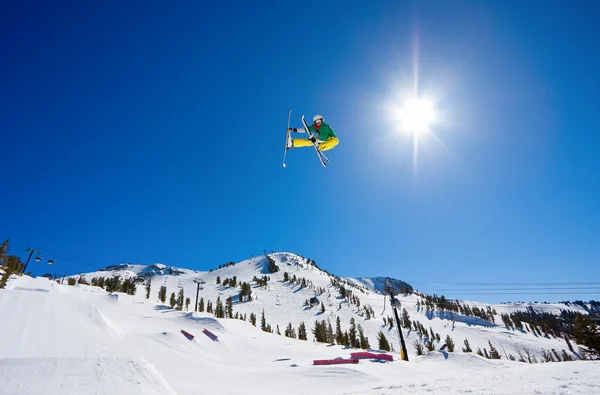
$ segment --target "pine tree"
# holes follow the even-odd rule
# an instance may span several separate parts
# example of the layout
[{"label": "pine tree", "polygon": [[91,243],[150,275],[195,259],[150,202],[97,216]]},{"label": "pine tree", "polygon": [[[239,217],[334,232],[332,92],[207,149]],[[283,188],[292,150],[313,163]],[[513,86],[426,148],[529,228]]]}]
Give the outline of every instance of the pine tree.
[{"label": "pine tree", "polygon": [[350,342],[349,338],[348,331],[344,331],[342,341],[342,345],[347,347],[350,346]]},{"label": "pine tree", "polygon": [[408,313],[406,309],[404,308],[403,307],[402,316],[402,324],[405,329],[409,329],[410,331],[411,325],[411,321]]},{"label": "pine tree", "polygon": [[454,352],[455,346],[455,345],[450,335],[447,335],[445,341],[446,347],[447,345],[448,352]]},{"label": "pine tree", "polygon": [[337,316],[336,323],[336,337],[335,335],[336,343],[339,345],[343,344],[343,334],[341,328],[341,321],[339,316]]},{"label": "pine tree", "polygon": [[[326,342],[330,344],[334,344],[334,335],[332,327],[330,322],[327,323],[326,334]],[[322,322],[325,323],[325,321]]]},{"label": "pine tree", "polygon": [[5,271],[1,278],[0,279],[0,289],[1,289],[5,288],[7,281],[11,273],[9,271]]},{"label": "pine tree", "polygon": [[174,292],[173,291],[170,297],[170,304],[171,308],[174,308],[176,304],[176,297]]},{"label": "pine tree", "polygon": [[121,281],[119,276],[115,276],[115,277],[107,279],[106,282],[106,291],[111,292],[120,292],[122,286]]},{"label": "pine tree", "polygon": [[569,355],[565,349],[562,349],[562,357],[563,361],[573,361],[573,357]]},{"label": "pine tree", "polygon": [[600,333],[598,329],[598,325],[589,318],[589,316],[579,315],[575,318],[573,326],[573,335],[577,343],[585,345],[588,348],[595,351],[595,352],[600,353]]},{"label": "pine tree", "polygon": [[367,337],[365,337],[363,329],[361,325],[359,323],[358,328],[358,329],[360,344],[360,348],[363,349],[370,349],[370,345]]},{"label": "pine tree", "polygon": [[19,257],[15,256],[9,254],[9,239],[6,239],[0,247],[0,266],[4,272],[5,277],[4,284],[8,278],[11,274],[20,274],[24,269],[24,265],[21,261]]},{"label": "pine tree", "polygon": [[206,311],[207,313],[212,314],[213,312],[213,306],[211,301],[209,301],[211,300],[207,301]]},{"label": "pine tree", "polygon": [[2,244],[0,247],[0,261],[2,261],[2,266],[4,266],[4,259],[3,261],[4,256],[7,256],[9,251],[9,239],[6,239]]},{"label": "pine tree", "polygon": [[382,331],[380,331],[377,338],[378,340],[378,346],[380,350],[390,351],[390,346],[388,341]]},{"label": "pine tree", "polygon": [[[104,284],[105,282],[105,290],[108,292],[113,292],[114,290],[114,278],[112,277],[108,277],[110,278],[106,278]],[[68,281],[70,279],[67,279],[67,283]]]},{"label": "pine tree", "polygon": [[[229,296],[226,300],[226,317],[229,318],[233,318],[233,300],[231,296]],[[278,331],[279,333],[279,328]]]},{"label": "pine tree", "polygon": [[327,330],[325,325],[325,321],[323,319],[322,324],[315,320],[315,326],[313,330],[313,333],[317,342],[321,342],[323,343],[327,342]]},{"label": "pine tree", "polygon": [[187,297],[185,301],[185,310],[188,311],[190,303],[191,303],[191,301],[189,297]]},{"label": "pine tree", "polygon": [[253,313],[251,313],[250,316],[250,321],[253,326],[256,326],[256,315]]},{"label": "pine tree", "polygon": [[551,350],[557,361],[562,361],[562,359],[560,355],[555,349],[551,349]]},{"label": "pine tree", "polygon": [[131,278],[127,278],[119,285],[121,286],[115,290],[118,291],[126,293],[130,295],[135,295],[137,288],[135,284]]},{"label": "pine tree", "polygon": [[430,352],[435,350],[435,348],[434,339],[430,339],[425,345],[425,348]]},{"label": "pine tree", "polygon": [[184,292],[183,288],[180,288],[178,292],[178,293],[176,301],[176,309],[180,311],[183,309],[184,301]]},{"label": "pine tree", "polygon": [[463,352],[468,353],[468,352],[472,352],[472,350],[468,341],[468,339],[465,339],[464,341],[465,347],[463,348]]},{"label": "pine tree", "polygon": [[494,347],[491,342],[492,341],[488,341],[490,348],[489,358],[492,359],[501,359],[501,357],[499,353]]},{"label": "pine tree", "polygon": [[413,344],[414,347],[416,351],[417,355],[419,355],[419,356],[424,354],[424,346],[417,340],[415,340]]},{"label": "pine tree", "polygon": [[261,321],[261,329],[264,331],[266,331],[267,327],[266,320],[265,316],[264,309],[262,310]]},{"label": "pine tree", "polygon": [[350,324],[349,335],[350,345],[355,348],[359,348],[360,343],[357,337],[357,331],[354,317],[353,316],[350,320]]},{"label": "pine tree", "polygon": [[[5,270],[15,274],[19,274],[23,272],[24,270],[24,263],[22,262],[21,261],[19,257],[11,255],[10,255],[3,257],[3,260],[5,264]],[[27,275],[31,275],[29,271]]]},{"label": "pine tree", "polygon": [[323,331],[319,322],[316,319],[314,327],[312,331],[313,334],[316,342],[322,342],[324,339]]},{"label": "pine tree", "polygon": [[198,311],[200,312],[204,312],[205,304],[204,306],[204,301],[203,297],[201,297],[199,302],[198,305]]},{"label": "pine tree", "polygon": [[286,329],[284,333],[285,336],[291,338],[296,338],[296,334],[291,322],[290,322],[286,328]]},{"label": "pine tree", "polygon": [[146,295],[146,299],[149,299],[151,288],[151,279],[148,279],[148,280],[145,285]]},{"label": "pine tree", "polygon": [[223,304],[220,298],[220,296],[218,296],[216,301],[215,306],[214,316],[217,318],[224,318],[224,309]]},{"label": "pine tree", "polygon": [[220,276],[217,276],[216,280],[216,284],[218,285],[222,283],[221,282]]},{"label": "pine tree", "polygon": [[321,302],[321,313],[325,313],[325,307],[323,302]]},{"label": "pine tree", "polygon": [[301,322],[298,329],[298,339],[303,340],[307,340],[307,334],[306,327],[304,323],[305,322]]},{"label": "pine tree", "polygon": [[267,255],[267,257],[266,257],[269,263],[268,264],[268,269],[269,273],[274,273],[279,271],[279,268],[275,262],[275,260],[271,257]]},{"label": "pine tree", "polygon": [[570,351],[573,352],[574,352],[573,347],[566,334],[565,333],[564,338]]},{"label": "pine tree", "polygon": [[239,296],[239,298],[240,302],[249,301],[253,300],[252,299],[252,289],[250,284],[243,282],[241,286],[241,290]]}]

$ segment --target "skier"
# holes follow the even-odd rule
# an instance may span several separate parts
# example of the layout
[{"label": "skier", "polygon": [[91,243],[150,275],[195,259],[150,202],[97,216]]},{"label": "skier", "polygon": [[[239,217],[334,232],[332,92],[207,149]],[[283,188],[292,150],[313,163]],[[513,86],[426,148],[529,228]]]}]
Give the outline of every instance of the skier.
[{"label": "skier", "polygon": [[286,149],[291,149],[297,147],[305,147],[314,146],[315,142],[319,144],[319,150],[324,151],[329,150],[335,147],[340,142],[331,126],[324,122],[323,115],[318,114],[313,117],[313,124],[308,129],[313,136],[309,139],[304,139],[300,138],[292,139],[291,132],[300,133],[306,133],[305,128],[291,128],[287,129],[287,140]]}]

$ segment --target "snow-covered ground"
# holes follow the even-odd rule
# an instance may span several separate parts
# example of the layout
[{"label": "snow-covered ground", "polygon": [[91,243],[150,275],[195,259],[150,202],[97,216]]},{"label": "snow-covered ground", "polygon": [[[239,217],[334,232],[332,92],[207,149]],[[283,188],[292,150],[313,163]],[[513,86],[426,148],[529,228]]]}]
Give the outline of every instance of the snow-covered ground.
[{"label": "snow-covered ground", "polygon": [[[44,278],[11,278],[6,289],[0,292],[0,394],[265,394],[402,394],[589,394],[600,393],[600,362],[585,361],[529,364],[507,360],[505,353],[517,356],[517,349],[526,347],[539,356],[542,350],[567,349],[565,341],[513,330],[502,325],[499,314],[517,309],[515,305],[496,305],[499,325],[456,315],[454,326],[446,314],[428,314],[415,306],[419,298],[414,295],[398,297],[411,318],[440,334],[442,340],[449,334],[457,345],[454,354],[437,351],[417,357],[413,343],[422,339],[413,331],[404,331],[410,362],[398,360],[399,341],[396,329],[383,325],[382,317],[394,316],[389,304],[384,308],[384,296],[364,288],[352,290],[364,306],[371,306],[376,316],[370,320],[357,314],[358,308],[342,300],[328,275],[294,254],[278,253],[271,255],[281,271],[269,275],[265,257],[254,258],[211,272],[177,270],[175,276],[165,267],[152,268],[136,265],[86,274],[87,279],[115,274],[132,277],[149,271],[153,273],[150,299],[146,300],[144,286],[140,285],[135,296],[120,293],[110,294],[98,287],[62,285]],[[314,366],[313,359],[349,358],[354,349],[314,342],[311,331],[316,321],[327,320],[334,328],[338,316],[343,330],[348,330],[352,316],[363,329],[373,349],[377,347],[376,335],[381,330],[395,349],[393,363],[365,359],[356,364]],[[214,304],[218,296],[224,303],[227,296],[234,296],[233,313],[257,315],[257,328],[248,321],[229,319],[215,319],[213,314],[192,312],[197,288],[196,279],[205,281],[199,297]],[[253,286],[253,301],[241,303],[236,299],[241,289],[215,283],[235,276],[238,282],[252,282],[253,277],[270,276],[267,288]],[[161,285],[167,286],[167,298],[181,289],[193,301],[189,311],[175,311],[156,300]],[[327,290],[318,297],[325,307],[325,312],[304,305],[304,301],[315,295],[315,290],[283,281],[284,271]],[[295,329],[304,321],[310,335],[307,342],[260,330],[260,321],[263,310],[267,324],[282,333],[290,322]],[[502,360],[491,360],[461,350],[465,337],[474,349],[488,347],[488,340],[501,352]],[[558,311],[575,307],[539,304],[535,310]],[[219,337],[216,342],[202,332],[206,329]],[[185,330],[196,337],[190,341],[180,331]],[[472,302],[480,307],[488,305]]]}]

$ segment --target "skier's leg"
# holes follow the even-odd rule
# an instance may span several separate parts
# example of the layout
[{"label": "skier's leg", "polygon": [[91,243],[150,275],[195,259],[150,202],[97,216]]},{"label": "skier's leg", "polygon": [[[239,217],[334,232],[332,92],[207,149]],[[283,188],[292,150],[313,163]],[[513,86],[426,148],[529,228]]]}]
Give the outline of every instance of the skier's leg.
[{"label": "skier's leg", "polygon": [[293,140],[293,144],[295,148],[300,147],[306,147],[313,146],[313,143],[307,139],[303,139],[298,138],[294,139]]},{"label": "skier's leg", "polygon": [[333,148],[339,143],[339,139],[336,137],[330,137],[324,142],[318,145],[321,151],[325,151],[329,150]]}]

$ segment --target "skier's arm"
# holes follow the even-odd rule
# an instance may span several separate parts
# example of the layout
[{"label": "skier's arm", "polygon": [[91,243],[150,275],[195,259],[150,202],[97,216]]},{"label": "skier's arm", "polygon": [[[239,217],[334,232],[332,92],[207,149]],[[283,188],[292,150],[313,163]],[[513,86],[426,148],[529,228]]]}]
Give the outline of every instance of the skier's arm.
[{"label": "skier's arm", "polygon": [[[313,126],[315,125],[312,125],[308,127],[308,132],[313,134],[319,134],[319,131]],[[298,128],[298,131],[302,130],[301,134],[302,133],[306,133],[306,132],[305,128]]]},{"label": "skier's arm", "polygon": [[291,131],[297,133],[306,133],[305,129],[303,128],[291,128]]}]

